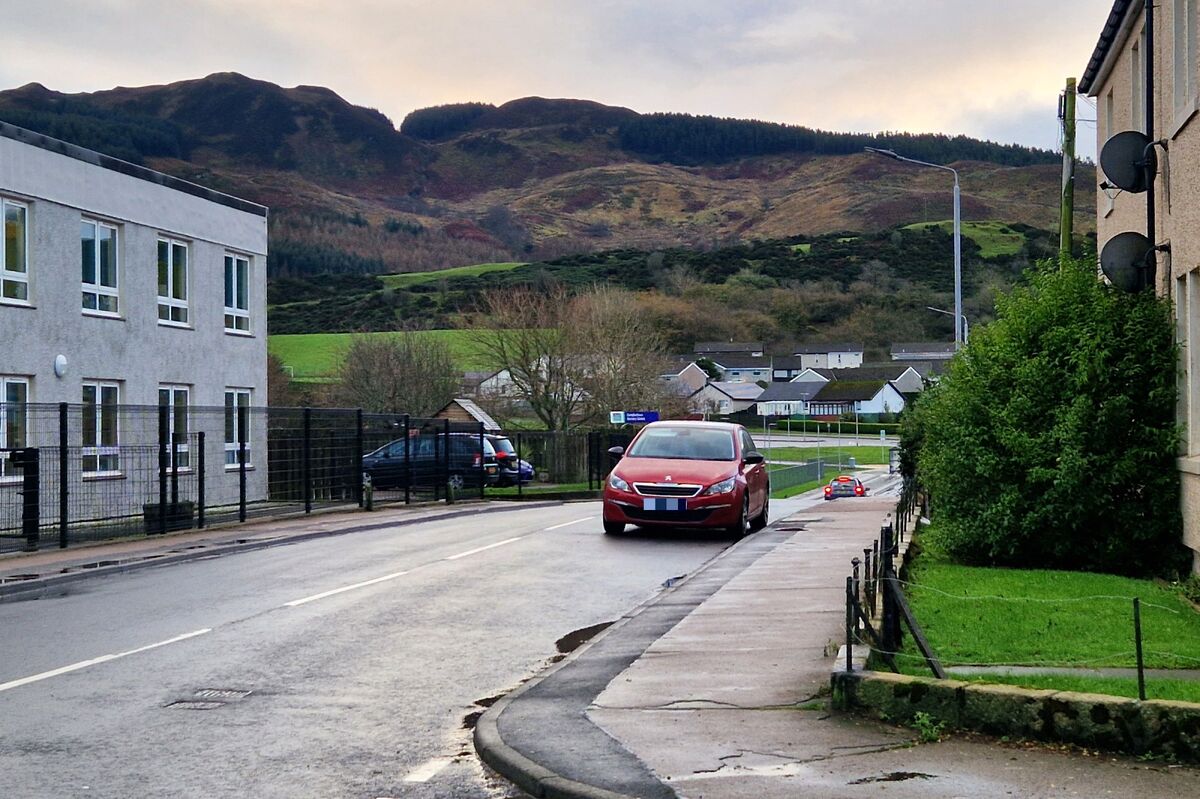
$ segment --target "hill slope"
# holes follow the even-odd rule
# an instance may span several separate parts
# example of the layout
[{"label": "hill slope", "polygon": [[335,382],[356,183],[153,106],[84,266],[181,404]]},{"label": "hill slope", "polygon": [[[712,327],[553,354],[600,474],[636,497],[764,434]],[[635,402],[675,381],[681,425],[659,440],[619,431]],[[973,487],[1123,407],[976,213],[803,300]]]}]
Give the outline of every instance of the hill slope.
[{"label": "hill slope", "polygon": [[[944,136],[834,134],[766,123],[632,112],[587,101],[526,98],[497,106],[471,104],[416,111],[398,129],[380,112],[352,105],[327,88],[308,86],[285,88],[230,72],[172,84],[67,95],[33,84],[0,93],[0,118],[271,206],[271,275],[406,272],[476,263],[540,260],[581,252],[633,247],[711,246],[717,243],[844,231],[871,232],[898,224],[943,220],[950,216],[950,190],[944,174],[864,155],[862,145],[895,146],[906,153],[953,163],[962,173],[964,219],[1000,219],[1046,229],[1057,227],[1059,169],[1051,153]],[[1094,192],[1077,194],[1077,229],[1094,229]],[[1091,187],[1091,166],[1080,169],[1079,187]]]}]

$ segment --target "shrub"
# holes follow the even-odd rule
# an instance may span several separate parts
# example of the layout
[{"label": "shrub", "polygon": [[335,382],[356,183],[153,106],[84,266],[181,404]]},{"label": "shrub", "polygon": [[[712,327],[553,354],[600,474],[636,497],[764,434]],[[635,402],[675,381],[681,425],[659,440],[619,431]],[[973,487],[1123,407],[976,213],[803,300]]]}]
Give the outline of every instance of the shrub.
[{"label": "shrub", "polygon": [[1175,425],[1175,349],[1169,305],[1148,293],[1124,294],[1098,281],[1093,264],[1067,259],[1060,268],[1048,263],[1031,273],[1029,283],[999,300],[997,320],[976,333],[967,348],[955,358],[941,384],[922,398],[909,416],[905,443],[920,442],[917,471],[931,494],[948,553],[962,561],[996,565],[1105,571],[1128,574],[1162,573],[1181,566],[1179,491],[1174,462],[1178,435]]}]

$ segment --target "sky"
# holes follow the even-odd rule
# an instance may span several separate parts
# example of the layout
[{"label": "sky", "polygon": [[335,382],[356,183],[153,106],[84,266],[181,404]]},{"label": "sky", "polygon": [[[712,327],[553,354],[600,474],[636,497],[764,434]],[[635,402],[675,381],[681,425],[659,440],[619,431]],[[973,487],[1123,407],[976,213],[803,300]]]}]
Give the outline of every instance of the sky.
[{"label": "sky", "polygon": [[[1067,76],[1081,77],[1112,3],[1108,0],[691,0],[435,0],[51,0],[10,9],[0,27],[0,89],[37,81],[56,91],[75,92],[165,83],[231,70],[285,86],[326,85],[351,102],[377,108],[398,124],[410,110],[467,100],[497,103],[526,96],[581,98],[646,112],[669,111],[767,120],[832,130],[938,132],[1058,149],[1061,140],[1056,105]],[[1095,108],[1080,102],[1079,155],[1095,157]]]}]

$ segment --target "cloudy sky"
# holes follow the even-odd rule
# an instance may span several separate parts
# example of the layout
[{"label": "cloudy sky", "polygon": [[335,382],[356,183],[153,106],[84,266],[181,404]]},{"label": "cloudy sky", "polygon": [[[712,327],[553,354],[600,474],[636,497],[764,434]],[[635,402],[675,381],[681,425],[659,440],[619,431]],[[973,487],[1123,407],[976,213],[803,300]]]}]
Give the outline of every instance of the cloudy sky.
[{"label": "cloudy sky", "polygon": [[[436,104],[476,100],[498,103],[529,95],[584,98],[645,111],[673,111],[764,119],[836,130],[958,133],[1049,148],[1058,148],[1057,98],[1066,77],[1081,75],[1112,3],[1108,0],[692,0],[339,0],[51,0],[22,6],[0,25],[0,87],[9,88],[35,81],[67,93],[169,82],[231,70],[285,85],[325,85],[355,103],[379,108],[397,123],[412,109]],[[1095,125],[1083,122],[1079,131],[1081,155],[1094,155]],[[1078,116],[1093,121],[1095,110],[1083,102]]]}]

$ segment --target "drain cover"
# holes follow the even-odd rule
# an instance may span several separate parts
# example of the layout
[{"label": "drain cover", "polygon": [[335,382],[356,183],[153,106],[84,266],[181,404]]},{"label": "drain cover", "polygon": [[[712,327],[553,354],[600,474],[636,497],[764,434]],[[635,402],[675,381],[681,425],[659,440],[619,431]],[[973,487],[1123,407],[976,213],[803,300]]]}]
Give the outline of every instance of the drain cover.
[{"label": "drain cover", "polygon": [[226,703],[222,702],[206,701],[179,701],[168,704],[166,707],[174,709],[205,710],[217,709],[223,707]]},{"label": "drain cover", "polygon": [[221,700],[237,700],[242,699],[250,695],[251,691],[247,690],[225,689],[200,689],[195,692],[194,696],[198,699]]}]

